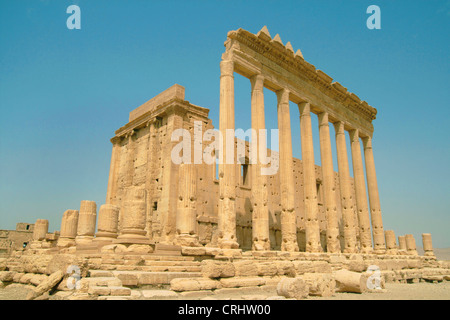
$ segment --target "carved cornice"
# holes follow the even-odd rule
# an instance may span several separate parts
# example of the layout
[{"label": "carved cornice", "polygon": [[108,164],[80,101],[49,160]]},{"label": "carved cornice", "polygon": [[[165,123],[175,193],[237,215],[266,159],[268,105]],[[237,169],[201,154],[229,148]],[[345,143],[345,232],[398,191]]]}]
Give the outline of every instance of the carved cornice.
[{"label": "carved cornice", "polygon": [[138,130],[147,127],[152,123],[156,122],[156,118],[171,114],[176,113],[183,115],[188,112],[195,115],[199,118],[203,118],[207,121],[209,111],[208,109],[191,104],[187,101],[179,98],[174,98],[165,102],[153,109],[140,116],[122,127],[115,131],[115,136],[111,140],[112,143],[116,142],[120,142],[121,139],[126,138],[130,135],[134,134]]}]

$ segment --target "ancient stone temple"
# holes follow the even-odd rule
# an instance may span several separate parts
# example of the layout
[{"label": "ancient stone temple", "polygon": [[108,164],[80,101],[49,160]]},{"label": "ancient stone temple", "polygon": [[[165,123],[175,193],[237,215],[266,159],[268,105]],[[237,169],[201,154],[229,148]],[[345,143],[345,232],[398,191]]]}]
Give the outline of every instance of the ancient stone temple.
[{"label": "ancient stone temple", "polygon": [[[410,234],[396,238],[394,231],[384,229],[372,146],[373,124],[377,110],[305,60],[300,50],[295,51],[289,41],[285,46],[279,35],[272,37],[265,26],[256,34],[240,29],[228,33],[220,63],[220,118],[217,128],[208,117],[209,110],[185,100],[185,88],[176,84],[130,112],[128,122],[116,131],[111,140],[112,152],[105,205],[82,199],[79,208],[65,210],[59,232],[48,234],[48,220],[36,220],[32,245],[24,251],[17,251],[5,262],[0,261],[0,281],[37,283],[38,287],[32,298],[57,285],[58,290],[67,291],[60,279],[67,279],[76,270],[82,284],[69,294],[61,293],[58,298],[84,298],[132,295],[130,288],[151,285],[170,285],[174,297],[188,297],[191,291],[213,296],[232,288],[250,287],[254,290],[272,290],[285,297],[328,296],[338,292],[364,292],[369,271],[380,271],[379,290],[385,281],[441,281],[450,274],[448,264],[435,260],[430,233],[423,233],[425,256],[418,256],[414,237]],[[237,139],[235,133],[234,74],[248,78],[251,85],[251,105],[250,142]],[[278,152],[266,148],[264,87],[277,95]],[[291,104],[299,108],[300,137],[293,137],[291,130]],[[313,137],[312,119],[317,114],[319,137]],[[293,157],[293,143],[301,145],[301,160]],[[315,164],[314,152],[320,153],[321,167]],[[320,150],[314,150],[313,138],[320,142]],[[337,154],[333,155],[331,139],[336,143]],[[335,137],[330,136],[330,125],[334,125]],[[333,159],[337,159],[337,172],[333,167]],[[350,174],[350,160],[352,165],[353,178]],[[292,288],[302,288],[292,294]]]},{"label": "ancient stone temple", "polygon": [[[386,248],[372,147],[373,124],[377,111],[330,77],[304,60],[300,51],[294,52],[290,43],[284,46],[278,35],[272,39],[266,27],[256,35],[241,29],[229,33],[221,63],[220,94],[220,129],[226,146],[227,129],[234,130],[234,72],[247,77],[251,83],[251,127],[257,133],[252,139],[259,142],[259,131],[265,129],[264,87],[274,91],[278,98],[279,170],[273,175],[261,175],[261,161],[250,164],[238,162],[238,150],[234,149],[234,163],[216,165],[203,162],[193,165],[194,169],[180,173],[180,166],[171,160],[171,153],[178,142],[171,138],[176,129],[187,129],[192,140],[191,148],[200,148],[203,153],[209,144],[194,140],[197,126],[201,133],[213,127],[206,109],[194,105],[185,100],[184,87],[175,85],[131,112],[128,123],[117,131],[112,139],[113,147],[108,188],[107,203],[120,207],[119,230],[126,219],[125,206],[128,188],[139,187],[146,191],[145,215],[140,216],[140,226],[149,241],[171,244],[177,243],[177,233],[187,225],[192,225],[188,234],[199,240],[191,243],[228,248],[317,252],[383,252]],[[302,160],[292,157],[292,137],[290,125],[290,101],[298,105],[300,116]],[[334,173],[331,148],[330,123],[335,126],[339,171]],[[311,120],[312,112],[319,117],[320,150],[314,150]],[[189,180],[192,198],[187,210],[179,206],[179,198],[188,188],[179,188],[179,184]],[[346,145],[347,135],[350,140],[354,178],[350,177]],[[314,151],[320,152],[322,167],[314,165]],[[361,143],[364,149],[364,158],[361,152]],[[364,174],[364,162],[368,175]]]}]

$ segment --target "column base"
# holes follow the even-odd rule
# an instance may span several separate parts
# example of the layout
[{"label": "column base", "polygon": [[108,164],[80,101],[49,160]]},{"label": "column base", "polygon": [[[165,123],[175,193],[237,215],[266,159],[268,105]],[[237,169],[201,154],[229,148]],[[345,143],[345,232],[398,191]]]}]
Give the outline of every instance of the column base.
[{"label": "column base", "polygon": [[75,239],[76,245],[83,245],[81,246],[91,245],[94,237],[92,236],[77,236]]},{"label": "column base", "polygon": [[186,247],[198,247],[202,246],[200,243],[197,235],[183,234],[179,234],[181,235],[177,235],[174,242],[177,246],[178,245]]},{"label": "column base", "polygon": [[237,249],[239,248],[239,244],[236,241],[232,240],[223,240],[219,239],[218,244],[219,244],[219,248],[224,249]]},{"label": "column base", "polygon": [[69,247],[77,245],[74,238],[61,238],[61,236],[58,240],[57,245],[57,247]]},{"label": "column base", "polygon": [[396,249],[387,249],[386,252],[387,255],[396,255],[398,254],[398,250]]},{"label": "column base", "polygon": [[270,242],[268,239],[262,240],[254,239],[252,245],[252,250],[255,251],[270,251]]},{"label": "column base", "polygon": [[281,251],[295,252],[299,252],[299,248],[297,242],[293,240],[283,240],[281,247]]},{"label": "column base", "polygon": [[386,254],[386,249],[374,249],[373,252],[373,254],[381,255]]},{"label": "column base", "polygon": [[371,248],[361,248],[360,251],[360,253],[365,254],[370,254],[374,253],[374,250]]},{"label": "column base", "polygon": [[113,244],[113,241],[117,239],[116,238],[106,237],[97,237],[93,239],[92,244],[100,248],[106,245],[108,245]]},{"label": "column base", "polygon": [[116,238],[118,239],[113,240],[113,243],[126,244],[149,244],[151,243],[149,239],[146,235],[146,231],[142,230],[124,229],[121,234]]}]

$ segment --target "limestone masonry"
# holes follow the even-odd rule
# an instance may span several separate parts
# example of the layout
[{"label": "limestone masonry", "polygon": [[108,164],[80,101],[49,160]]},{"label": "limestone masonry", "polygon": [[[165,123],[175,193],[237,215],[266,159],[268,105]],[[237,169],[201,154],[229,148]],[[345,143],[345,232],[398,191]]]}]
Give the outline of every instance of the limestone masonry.
[{"label": "limestone masonry", "polygon": [[[284,45],[279,35],[272,38],[265,26],[256,35],[241,29],[229,32],[220,64],[220,119],[218,129],[222,134],[224,145],[230,143],[235,146],[233,163],[173,163],[171,154],[178,141],[173,141],[172,133],[179,128],[190,132],[190,149],[206,151],[212,141],[194,141],[196,125],[201,124],[202,132],[215,128],[208,116],[209,110],[186,101],[184,87],[176,84],[129,113],[129,122],[117,130],[113,138],[109,178],[105,205],[82,199],[79,208],[68,209],[62,216],[60,231],[50,234],[48,220],[37,219],[29,238],[11,246],[5,231],[0,230],[4,258],[0,260],[0,286],[14,282],[36,285],[29,299],[45,296],[52,299],[90,299],[189,298],[197,295],[219,299],[221,294],[250,292],[276,299],[301,299],[310,295],[331,296],[338,292],[359,292],[383,290],[385,281],[415,282],[449,280],[449,263],[435,260],[430,233],[423,233],[424,256],[418,255],[413,235],[398,236],[398,243],[394,231],[384,230],[372,147],[373,125],[377,110],[305,60],[300,50],[294,51],[290,42]],[[267,165],[258,160],[251,163],[250,144],[245,142],[244,154],[239,154],[237,138],[225,135],[228,129],[235,130],[234,73],[247,77],[251,84],[251,128],[256,130],[251,140],[265,144],[260,135],[265,126],[264,87],[276,93],[280,152],[266,151],[277,156],[279,169],[269,176],[261,173]],[[291,137],[290,101],[299,107],[301,137]],[[314,150],[311,117],[313,113],[318,115],[320,150]],[[335,126],[338,172],[334,170],[329,123]],[[292,141],[301,144],[302,160],[292,158]],[[347,135],[351,153],[354,177],[350,176],[347,148]],[[152,286],[158,289],[137,294],[134,288]],[[322,167],[314,165],[314,152],[320,152]],[[224,160],[230,150],[225,149],[222,155]]]}]

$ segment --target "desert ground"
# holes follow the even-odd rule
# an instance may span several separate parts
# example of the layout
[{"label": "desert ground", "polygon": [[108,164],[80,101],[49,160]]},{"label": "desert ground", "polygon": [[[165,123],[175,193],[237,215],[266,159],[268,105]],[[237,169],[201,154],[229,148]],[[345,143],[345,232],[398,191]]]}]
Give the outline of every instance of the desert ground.
[{"label": "desert ground", "polygon": [[[361,294],[345,293],[336,293],[335,296],[327,298],[317,297],[309,297],[308,300],[450,300],[450,281],[445,281],[438,283],[430,283],[424,282],[407,284],[395,283],[386,283],[386,289],[378,293],[365,293]],[[134,289],[132,294],[133,300],[228,300],[246,300],[283,299],[283,297],[277,297],[276,289],[272,292],[253,294],[251,291],[235,295],[209,296],[191,296],[187,298],[176,297],[167,295],[168,290],[156,290]],[[12,284],[0,290],[0,300],[24,300],[32,286],[19,284]]]}]

